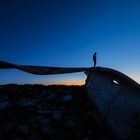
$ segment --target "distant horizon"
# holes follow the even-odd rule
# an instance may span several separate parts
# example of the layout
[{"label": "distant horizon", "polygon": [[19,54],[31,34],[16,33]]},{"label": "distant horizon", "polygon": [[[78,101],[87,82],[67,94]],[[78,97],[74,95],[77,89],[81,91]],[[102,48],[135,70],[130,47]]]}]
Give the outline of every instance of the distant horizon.
[{"label": "distant horizon", "polygon": [[[74,86],[82,86],[86,84],[86,81],[87,75],[84,81],[83,79],[81,80],[75,80],[75,79],[72,81],[67,80],[63,81],[59,81],[49,82],[45,81],[47,82],[44,81],[43,83],[37,83],[39,82],[35,83],[26,82],[28,83],[24,82],[26,83],[21,83],[17,81],[18,82],[4,83],[5,84],[0,83],[0,85],[6,85],[10,84],[25,85],[27,84],[32,85],[42,85],[46,86],[51,85],[59,85]],[[125,76],[127,76],[139,84],[140,84],[140,83],[128,75]],[[63,75],[70,75],[68,74],[60,74],[60,76]],[[57,75],[56,73],[55,75]]]},{"label": "distant horizon", "polygon": [[[68,86],[75,85],[79,86],[77,85],[81,86],[86,84],[85,83],[87,76],[84,72],[76,72],[76,74],[79,73],[83,73],[84,76],[85,74],[85,80],[81,79],[82,80],[75,79],[71,79],[73,80],[65,79],[64,81],[60,80],[62,81],[58,80],[58,81],[55,80],[50,82],[46,81],[41,82],[43,81],[39,82],[41,83],[37,82],[26,82],[22,83],[24,82],[21,83],[17,81],[15,82],[4,83],[2,84],[0,81],[0,85],[12,84],[17,84],[21,85],[30,84],[32,85],[37,84],[46,85],[44,86],[51,85],[66,85]],[[39,75],[33,74],[26,72],[23,71],[19,69],[19,70],[14,68],[10,68],[8,69],[0,69],[0,71],[4,71],[6,70],[10,71],[14,70],[19,71],[22,73],[27,73],[25,74],[29,75],[27,74],[32,75],[35,77],[37,76],[40,77],[49,76],[51,77],[59,75],[60,77],[62,76],[66,76],[67,78],[67,75],[71,75],[71,73],[60,74],[56,74],[46,75],[48,74],[43,75]],[[140,82],[132,78],[133,76],[134,78],[134,75],[130,76],[126,74],[124,75],[126,75],[139,84],[140,84]],[[29,64],[26,66],[34,66],[36,65]],[[71,68],[69,67],[60,67],[63,68]],[[87,67],[85,68],[89,68],[91,67]],[[73,74],[75,74],[74,71]],[[96,66],[99,67],[101,66]],[[49,67],[48,65],[47,67]],[[123,73],[122,71],[121,73]]]},{"label": "distant horizon", "polygon": [[35,83],[34,84],[30,83],[12,83],[0,84],[0,86],[9,85],[37,85],[50,86],[54,85],[55,87],[55,85],[58,86],[83,86],[86,84],[80,84],[74,83],[76,84],[66,83],[62,83],[64,82],[60,83],[59,82],[57,83],[51,83],[47,84]]}]

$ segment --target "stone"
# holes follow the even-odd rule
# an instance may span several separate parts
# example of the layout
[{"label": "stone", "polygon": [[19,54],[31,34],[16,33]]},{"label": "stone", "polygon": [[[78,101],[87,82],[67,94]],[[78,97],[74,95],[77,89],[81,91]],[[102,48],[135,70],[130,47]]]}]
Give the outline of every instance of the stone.
[{"label": "stone", "polygon": [[74,98],[70,95],[67,95],[63,97],[62,100],[65,101],[70,101]]}]

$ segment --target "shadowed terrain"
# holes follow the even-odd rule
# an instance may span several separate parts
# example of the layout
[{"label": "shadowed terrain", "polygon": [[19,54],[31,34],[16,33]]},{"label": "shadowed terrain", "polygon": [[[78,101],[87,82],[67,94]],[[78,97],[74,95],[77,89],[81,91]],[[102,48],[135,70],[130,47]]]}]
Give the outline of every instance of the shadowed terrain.
[{"label": "shadowed terrain", "polygon": [[45,139],[50,140],[55,140],[59,139],[64,140],[70,140],[74,139],[79,140],[101,139],[103,132],[103,126],[100,120],[97,115],[92,108],[91,112],[90,107],[88,101],[87,94],[84,86],[58,86],[52,85],[54,86],[32,85],[21,85],[11,84],[9,85],[1,85],[0,88],[0,139],[13,140],[17,139],[20,140],[28,140],[26,139],[35,140],[41,140]]}]

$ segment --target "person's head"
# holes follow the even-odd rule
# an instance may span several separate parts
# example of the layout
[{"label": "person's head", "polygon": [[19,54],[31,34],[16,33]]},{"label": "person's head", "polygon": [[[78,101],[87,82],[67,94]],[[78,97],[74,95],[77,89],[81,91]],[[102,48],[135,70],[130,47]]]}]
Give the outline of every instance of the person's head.
[{"label": "person's head", "polygon": [[95,51],[94,55],[98,54],[96,53]]}]

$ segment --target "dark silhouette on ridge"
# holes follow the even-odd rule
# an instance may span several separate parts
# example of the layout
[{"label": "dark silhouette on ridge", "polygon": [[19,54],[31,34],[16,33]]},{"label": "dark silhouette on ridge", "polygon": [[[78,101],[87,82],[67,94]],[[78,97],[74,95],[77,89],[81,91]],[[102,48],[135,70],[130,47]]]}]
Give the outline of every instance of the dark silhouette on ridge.
[{"label": "dark silhouette on ridge", "polygon": [[93,56],[94,66],[95,68],[96,66],[97,58],[96,57],[97,53],[95,52]]}]

